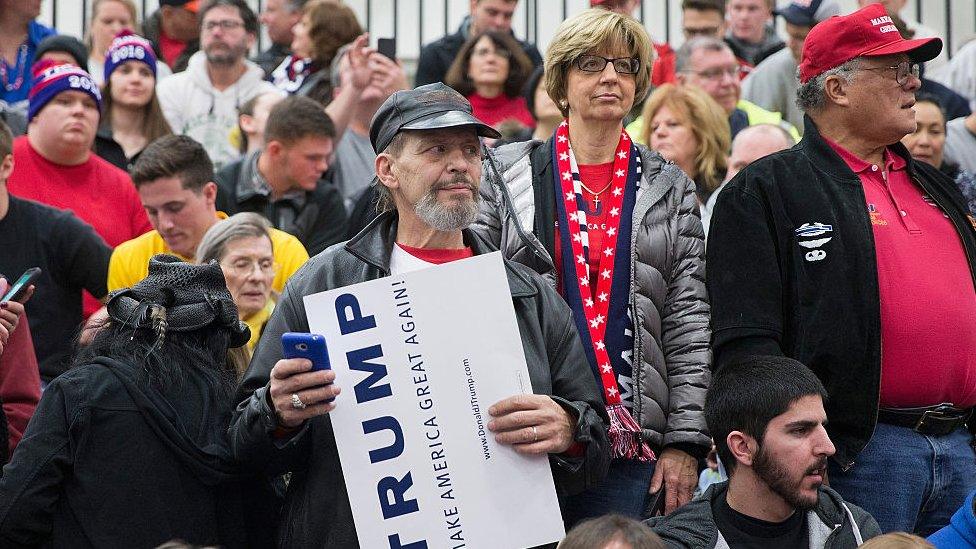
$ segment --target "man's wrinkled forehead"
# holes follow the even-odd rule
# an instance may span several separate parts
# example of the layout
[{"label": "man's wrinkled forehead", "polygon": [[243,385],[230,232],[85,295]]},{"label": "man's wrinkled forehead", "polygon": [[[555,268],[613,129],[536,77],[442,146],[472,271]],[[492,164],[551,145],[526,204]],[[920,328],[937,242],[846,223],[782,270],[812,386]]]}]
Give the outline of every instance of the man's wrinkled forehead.
[{"label": "man's wrinkled forehead", "polygon": [[481,144],[475,126],[459,126],[454,127],[420,130],[401,130],[401,132],[410,142],[425,145],[430,144],[453,143]]}]

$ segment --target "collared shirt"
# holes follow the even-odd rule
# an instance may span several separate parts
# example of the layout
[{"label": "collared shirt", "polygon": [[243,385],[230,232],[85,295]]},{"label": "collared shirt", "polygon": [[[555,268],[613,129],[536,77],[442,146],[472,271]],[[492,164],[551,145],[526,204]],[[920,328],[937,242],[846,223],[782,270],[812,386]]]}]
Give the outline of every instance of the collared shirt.
[{"label": "collared shirt", "polygon": [[[276,200],[272,199],[272,188],[258,168],[258,162],[261,150],[257,150],[248,154],[242,165],[242,176],[238,179],[237,198],[238,203],[242,203],[256,196],[261,196],[276,204],[277,219],[271,219],[272,225],[290,233],[294,234],[295,219],[307,203],[307,195],[305,191],[299,190],[293,190],[286,193]],[[280,207],[286,205],[290,207]]]},{"label": "collared shirt", "polygon": [[881,307],[881,373],[880,406],[893,408],[935,405],[946,402],[965,408],[976,405],[976,297],[976,292],[964,248],[955,227],[937,203],[912,181],[905,159],[886,147],[883,166],[871,164],[825,138],[827,142],[861,180],[874,236]]}]

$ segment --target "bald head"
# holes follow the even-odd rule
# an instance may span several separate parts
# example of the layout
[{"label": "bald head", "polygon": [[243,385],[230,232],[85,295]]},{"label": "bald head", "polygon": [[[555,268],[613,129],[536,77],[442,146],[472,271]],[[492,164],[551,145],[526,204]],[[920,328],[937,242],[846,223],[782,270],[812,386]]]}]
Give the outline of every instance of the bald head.
[{"label": "bald head", "polygon": [[742,169],[758,159],[778,151],[792,147],[795,143],[793,137],[780,126],[771,124],[759,124],[745,128],[737,134],[732,144],[725,181],[729,181]]}]

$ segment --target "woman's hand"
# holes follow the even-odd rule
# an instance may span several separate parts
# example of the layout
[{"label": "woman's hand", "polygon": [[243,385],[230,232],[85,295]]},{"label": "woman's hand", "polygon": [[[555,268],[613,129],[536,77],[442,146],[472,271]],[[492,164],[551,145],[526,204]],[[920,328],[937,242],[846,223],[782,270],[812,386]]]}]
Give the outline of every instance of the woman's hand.
[{"label": "woman's hand", "polygon": [[[0,303],[0,324],[10,335],[15,330],[24,312],[24,303],[32,296],[34,288],[32,284],[25,295],[20,302],[14,301],[4,302]],[[0,279],[0,295],[6,294],[9,289],[9,282],[4,279]]]},{"label": "woman's hand", "polygon": [[692,499],[698,478],[697,471],[697,460],[689,454],[674,448],[665,448],[659,455],[649,489],[649,493],[657,493],[663,486],[666,496],[664,514],[667,515],[679,507],[687,503]]},{"label": "woman's hand", "polygon": [[495,435],[495,440],[502,444],[512,445],[517,452],[527,454],[556,454],[564,452],[574,443],[573,435],[575,424],[568,412],[547,395],[521,394],[497,402],[488,410],[493,419],[488,423],[488,427]]}]

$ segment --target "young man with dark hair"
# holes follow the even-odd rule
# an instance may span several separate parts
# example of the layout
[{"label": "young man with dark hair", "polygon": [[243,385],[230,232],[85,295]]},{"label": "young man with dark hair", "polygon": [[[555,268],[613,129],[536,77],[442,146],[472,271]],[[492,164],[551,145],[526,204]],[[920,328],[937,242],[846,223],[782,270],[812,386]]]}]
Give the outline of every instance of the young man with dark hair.
[{"label": "young man with dark hair", "polygon": [[775,0],[726,0],[726,18],[728,25],[725,39],[737,57],[755,66],[767,57],[785,47],[785,43],[777,34],[771,19],[775,5]]},{"label": "young man with dark hair", "polygon": [[[188,262],[192,262],[199,244],[208,229],[227,215],[215,209],[217,190],[212,165],[202,146],[189,137],[172,135],[159,139],[147,147],[133,166],[132,174],[139,196],[153,226],[154,230],[120,245],[113,252],[108,272],[108,291],[130,287],[146,277],[151,256],[161,253],[174,254]],[[274,229],[270,231],[275,260],[279,267],[273,282],[274,291],[281,292],[287,280],[309,257],[299,240],[288,234]]]},{"label": "young man with dark hair", "polygon": [[41,275],[34,283],[35,295],[25,305],[34,343],[34,351],[42,378],[47,382],[65,371],[73,337],[82,319],[82,289],[99,299],[106,295],[105,278],[111,250],[92,228],[70,212],[13,196],[7,190],[8,178],[14,170],[13,138],[5,125],[0,122],[0,236],[0,270],[11,283],[29,268],[40,267]]},{"label": "young man with dark hair", "polygon": [[724,38],[726,25],[725,20],[725,0],[683,0],[681,7],[682,11],[682,30],[686,41],[699,36],[705,36],[720,39]]},{"label": "young man with dark hair", "polygon": [[835,450],[824,428],[827,420],[823,402],[827,397],[824,387],[813,373],[802,364],[788,357],[749,357],[727,366],[716,374],[706,396],[705,416],[719,456],[729,471],[729,482],[712,485],[702,496],[668,516],[647,521],[670,547],[697,548],[727,547],[732,548],[795,547],[853,549],[869,538],[880,534],[880,529],[872,517],[858,507],[844,502],[838,494],[824,485],[827,459]]},{"label": "young man with dark hair", "polygon": [[187,135],[202,143],[214,165],[218,168],[236,159],[240,155],[228,138],[228,133],[237,126],[239,106],[256,95],[277,90],[272,83],[264,81],[264,71],[245,57],[256,40],[259,29],[257,17],[244,0],[212,0],[201,6],[199,13],[200,23],[199,31],[201,51],[191,57],[185,72],[175,74],[160,81],[157,86],[158,98],[164,114],[174,133]]},{"label": "young man with dark hair", "polygon": [[217,207],[230,215],[240,212],[256,212],[268,218],[272,225],[297,237],[312,256],[345,238],[347,214],[341,194],[335,185],[322,180],[334,148],[335,128],[331,120],[318,103],[306,97],[292,96],[277,103],[270,111],[264,133],[264,147],[225,167],[217,176],[218,186]]}]

